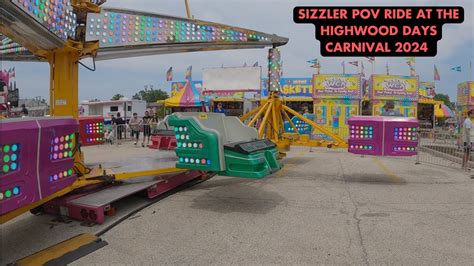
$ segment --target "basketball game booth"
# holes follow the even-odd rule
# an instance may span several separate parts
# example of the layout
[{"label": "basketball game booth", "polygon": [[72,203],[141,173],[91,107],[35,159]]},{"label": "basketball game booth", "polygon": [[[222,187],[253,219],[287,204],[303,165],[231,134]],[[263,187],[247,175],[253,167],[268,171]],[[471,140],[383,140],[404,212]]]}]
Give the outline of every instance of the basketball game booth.
[{"label": "basketball game booth", "polygon": [[357,74],[317,74],[313,76],[314,111],[316,118],[316,122],[325,128],[340,136],[340,137],[347,140],[348,125],[348,121],[350,117],[360,114],[360,104],[362,95],[362,91],[361,87],[362,83],[361,76]]},{"label": "basketball game booth", "polygon": [[419,76],[408,76],[380,75],[376,74],[371,76],[369,83],[369,90],[371,95],[372,109],[372,115],[379,116],[384,112],[384,107],[388,101],[392,101],[395,106],[395,110],[397,110],[405,117],[417,118],[418,99],[419,95],[418,91],[419,83]]}]

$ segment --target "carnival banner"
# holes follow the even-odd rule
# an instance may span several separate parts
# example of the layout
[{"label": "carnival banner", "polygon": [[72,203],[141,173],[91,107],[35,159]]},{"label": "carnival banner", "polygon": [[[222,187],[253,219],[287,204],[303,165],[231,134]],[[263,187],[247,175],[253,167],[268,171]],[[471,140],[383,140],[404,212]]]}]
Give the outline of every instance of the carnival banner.
[{"label": "carnival banner", "polygon": [[419,80],[417,76],[406,76],[384,75],[372,75],[372,79],[371,83],[373,96],[374,99],[395,100],[410,99],[408,100],[416,101],[418,98],[418,88]]},{"label": "carnival banner", "polygon": [[461,82],[463,83],[459,83],[457,87],[457,102],[460,106],[464,106],[468,104],[469,96],[473,94],[473,92],[470,92],[469,83],[470,82]]},{"label": "carnival banner", "polygon": [[[206,93],[205,90],[203,93],[202,87],[203,82],[201,81],[192,81],[193,85],[201,94],[205,94],[205,96],[214,97],[227,97],[231,98],[242,99],[244,96],[244,92],[231,92],[233,91],[228,92],[224,91],[214,92],[210,92]],[[180,81],[182,82],[172,82],[171,85],[171,97],[172,97],[178,93],[181,89],[183,89],[186,83],[185,81]]]},{"label": "carnival banner", "polygon": [[[312,83],[311,78],[280,78],[280,84],[281,86],[280,95],[284,97],[312,97]],[[264,97],[268,96],[267,79],[262,79],[262,87],[261,96]]]},{"label": "carnival banner", "polygon": [[433,99],[436,94],[435,89],[435,83],[433,82],[420,82],[419,92],[419,96],[420,98]]},{"label": "carnival banner", "polygon": [[357,74],[322,74],[320,75],[313,75],[313,89],[315,98],[354,98],[361,99],[361,76]]}]

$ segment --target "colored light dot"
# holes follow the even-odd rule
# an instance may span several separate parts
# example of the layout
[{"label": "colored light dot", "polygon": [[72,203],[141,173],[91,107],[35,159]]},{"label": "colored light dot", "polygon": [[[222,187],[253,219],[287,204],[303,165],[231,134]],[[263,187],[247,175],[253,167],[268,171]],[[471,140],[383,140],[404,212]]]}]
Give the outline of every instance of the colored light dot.
[{"label": "colored light dot", "polygon": [[3,148],[3,151],[6,153],[10,151],[10,146],[9,145],[5,145]]},{"label": "colored light dot", "polygon": [[194,143],[193,146],[195,148],[199,147],[198,146],[197,143]]},{"label": "colored light dot", "polygon": [[179,162],[183,162],[184,160],[181,156],[179,159]]},{"label": "colored light dot", "polygon": [[69,141],[69,135],[66,135],[65,140],[68,141]]},{"label": "colored light dot", "polygon": [[62,144],[60,144],[59,149],[62,150],[64,149],[64,145]]},{"label": "colored light dot", "polygon": [[68,152],[64,152],[63,156],[66,157],[68,157]]},{"label": "colored light dot", "polygon": [[182,144],[183,148],[186,148],[188,146],[186,145],[188,144],[184,143]]},{"label": "colored light dot", "polygon": [[185,139],[185,135],[181,135],[181,139],[185,140],[183,139]]},{"label": "colored light dot", "polygon": [[182,129],[186,132],[188,129],[189,128],[185,127]]},{"label": "colored light dot", "polygon": [[4,196],[4,194],[0,192],[0,200],[3,200]]},{"label": "colored light dot", "polygon": [[63,173],[61,171],[59,174],[59,178],[62,178],[63,177]]},{"label": "colored light dot", "polygon": [[188,163],[190,161],[188,160],[190,159],[186,158],[184,159],[185,163]]},{"label": "colored light dot", "polygon": [[20,188],[18,187],[14,187],[13,190],[12,189],[14,195],[18,195],[20,192]]},{"label": "colored light dot", "polygon": [[53,177],[54,180],[58,180],[58,175],[56,173]]},{"label": "colored light dot", "polygon": [[74,134],[70,134],[70,138],[71,140],[74,139]]},{"label": "colored light dot", "polygon": [[16,170],[17,168],[17,164],[16,163],[12,163],[10,166],[12,170]]},{"label": "colored light dot", "polygon": [[63,174],[63,176],[66,176],[64,177],[68,176],[68,172],[66,171],[64,171]]},{"label": "colored light dot", "polygon": [[178,132],[179,128],[175,127],[174,130],[176,132]]},{"label": "colored light dot", "polygon": [[199,144],[199,148],[203,148],[203,144]]},{"label": "colored light dot", "polygon": [[64,137],[62,135],[60,138],[60,142],[64,142]]},{"label": "colored light dot", "polygon": [[4,155],[3,160],[5,163],[6,163],[10,161],[10,156],[8,155]]},{"label": "colored light dot", "polygon": [[18,150],[18,145],[17,144],[13,144],[11,147],[11,149],[14,153],[15,152]]},{"label": "colored light dot", "polygon": [[181,147],[182,144],[179,142],[177,142],[177,147]]},{"label": "colored light dot", "polygon": [[207,164],[210,165],[211,165],[211,160],[207,160]]},{"label": "colored light dot", "polygon": [[68,149],[69,146],[68,143],[65,143],[64,146],[65,149]]},{"label": "colored light dot", "polygon": [[12,192],[10,190],[6,190],[8,191],[5,191],[5,196],[6,198],[10,198],[12,194]]},{"label": "colored light dot", "polygon": [[201,159],[201,163],[204,164],[206,164],[206,159]]},{"label": "colored light dot", "polygon": [[9,169],[9,165],[4,165],[2,169],[4,173],[7,173],[8,172],[10,168]]}]

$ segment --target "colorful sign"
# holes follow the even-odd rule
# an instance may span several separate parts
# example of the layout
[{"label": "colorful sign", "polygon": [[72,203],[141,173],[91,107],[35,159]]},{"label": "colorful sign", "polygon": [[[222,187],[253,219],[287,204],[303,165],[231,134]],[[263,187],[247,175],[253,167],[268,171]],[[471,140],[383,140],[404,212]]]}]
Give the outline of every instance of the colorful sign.
[{"label": "colorful sign", "polygon": [[[280,91],[280,95],[284,97],[312,97],[312,82],[311,78],[281,78],[280,81],[281,86]],[[262,88],[261,95],[264,97],[268,96],[268,89],[267,78],[262,79]]]},{"label": "colorful sign", "polygon": [[433,82],[420,82],[419,92],[419,96],[420,98],[433,99],[436,94],[435,89],[435,83]]},{"label": "colorful sign", "polygon": [[373,79],[371,83],[373,96],[374,99],[397,100],[402,100],[406,99],[409,100],[414,101],[418,100],[418,87],[419,81],[418,77],[414,76],[405,76],[383,75],[372,75],[371,79]]},{"label": "colorful sign", "polygon": [[[469,82],[462,82],[464,83],[459,83],[457,87],[457,103],[462,106],[468,104],[468,97],[470,93],[469,88]],[[471,94],[472,96],[472,93]]]},{"label": "colorful sign", "polygon": [[313,75],[313,82],[314,98],[353,98],[361,99],[361,79],[360,75],[344,74],[323,74],[319,75]]},{"label": "colorful sign", "polygon": [[[225,91],[221,91],[217,92],[213,91],[214,92],[204,92],[205,96],[211,97],[212,98],[221,97],[225,97],[243,99],[244,95],[244,92],[235,92],[231,91],[227,92]],[[172,82],[171,85],[171,98],[184,88],[186,81],[182,81],[180,82]],[[193,86],[198,90],[201,95],[202,93],[202,81],[192,81]]]}]

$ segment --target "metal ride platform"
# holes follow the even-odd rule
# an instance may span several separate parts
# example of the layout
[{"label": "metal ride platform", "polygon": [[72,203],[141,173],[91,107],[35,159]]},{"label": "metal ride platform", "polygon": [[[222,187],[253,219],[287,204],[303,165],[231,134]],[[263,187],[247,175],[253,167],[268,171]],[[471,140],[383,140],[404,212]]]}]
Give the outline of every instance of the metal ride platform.
[{"label": "metal ride platform", "polygon": [[202,171],[186,171],[176,174],[161,176],[145,176],[138,178],[140,180],[128,181],[118,184],[96,187],[92,187],[85,191],[72,194],[61,197],[48,202],[42,206],[42,210],[46,213],[68,217],[78,220],[100,224],[104,223],[106,216],[113,216],[115,213],[114,203],[131,195],[139,193],[145,196],[149,199],[153,199],[173,189],[193,180],[201,178],[204,174]]}]

